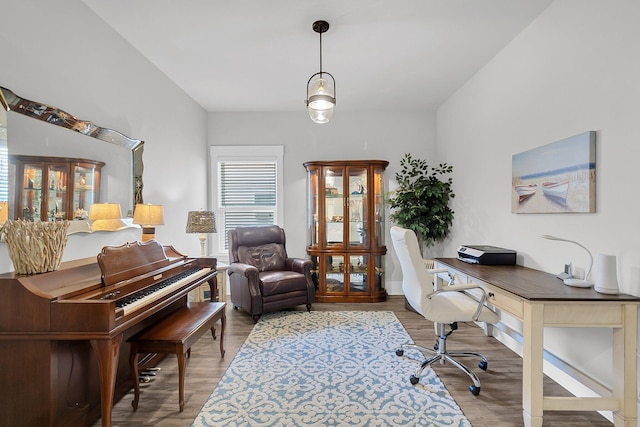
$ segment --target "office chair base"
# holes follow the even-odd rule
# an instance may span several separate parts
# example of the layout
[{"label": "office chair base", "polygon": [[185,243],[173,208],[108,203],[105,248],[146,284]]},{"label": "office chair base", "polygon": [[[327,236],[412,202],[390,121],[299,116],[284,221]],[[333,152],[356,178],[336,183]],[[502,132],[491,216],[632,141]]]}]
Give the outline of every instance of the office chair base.
[{"label": "office chair base", "polygon": [[396,350],[396,356],[403,356],[406,349],[415,349],[421,352],[427,358],[409,379],[412,385],[418,384],[421,375],[424,369],[438,361],[442,364],[446,362],[450,363],[467,374],[474,383],[467,388],[474,395],[479,395],[481,388],[480,380],[474,372],[466,366],[455,359],[454,357],[476,357],[480,359],[478,366],[481,370],[486,370],[488,366],[487,359],[481,353],[471,352],[448,352],[446,349],[446,340],[449,334],[444,334],[444,324],[440,329],[440,334],[438,341],[434,347],[435,352],[427,348],[413,344],[406,344]]}]

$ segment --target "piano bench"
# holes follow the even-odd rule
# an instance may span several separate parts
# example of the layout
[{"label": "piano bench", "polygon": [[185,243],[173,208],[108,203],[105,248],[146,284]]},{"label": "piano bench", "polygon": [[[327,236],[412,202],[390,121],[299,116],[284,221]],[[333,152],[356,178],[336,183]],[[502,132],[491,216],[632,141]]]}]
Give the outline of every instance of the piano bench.
[{"label": "piano bench", "polygon": [[225,310],[226,302],[190,302],[185,306],[180,308],[165,317],[157,323],[142,331],[129,339],[130,347],[130,366],[133,378],[135,395],[131,405],[136,412],[138,406],[140,392],[138,365],[138,353],[176,354],[178,362],[179,374],[179,403],[180,413],[184,408],[184,378],[186,357],[190,357],[190,348],[201,336],[207,330],[211,330],[214,341],[216,337],[214,324],[219,320],[221,321],[220,336],[220,351],[222,359],[225,352],[223,344],[226,317]]}]

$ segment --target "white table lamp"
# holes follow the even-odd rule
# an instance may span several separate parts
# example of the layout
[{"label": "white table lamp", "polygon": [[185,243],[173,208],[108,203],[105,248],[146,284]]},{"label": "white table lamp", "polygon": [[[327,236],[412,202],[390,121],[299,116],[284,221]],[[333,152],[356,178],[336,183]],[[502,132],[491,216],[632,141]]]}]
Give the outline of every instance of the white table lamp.
[{"label": "white table lamp", "polygon": [[205,257],[205,249],[206,233],[215,233],[216,231],[215,217],[213,211],[207,211],[201,210],[199,211],[192,211],[188,212],[188,218],[186,228],[186,233],[198,233],[200,234],[199,238],[201,246],[201,257]]}]

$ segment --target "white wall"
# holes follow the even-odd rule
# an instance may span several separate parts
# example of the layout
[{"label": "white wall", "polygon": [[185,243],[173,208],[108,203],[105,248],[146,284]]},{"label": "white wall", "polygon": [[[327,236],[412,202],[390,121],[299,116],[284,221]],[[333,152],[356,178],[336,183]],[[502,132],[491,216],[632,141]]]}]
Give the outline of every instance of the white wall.
[{"label": "white wall", "polygon": [[[566,243],[543,240],[539,235],[550,234],[578,241],[595,253],[604,253],[617,255],[620,288],[627,293],[640,295],[640,223],[637,219],[640,201],[632,187],[637,180],[634,175],[640,155],[640,102],[640,33],[637,19],[640,15],[640,3],[635,1],[558,0],[479,72],[438,110],[438,159],[454,165],[454,189],[457,195],[452,205],[456,213],[452,235],[444,249],[446,256],[455,256],[459,244],[489,244],[518,250],[520,264],[550,272],[560,272],[567,261],[584,270],[588,267],[588,258],[582,249]],[[511,155],[590,130],[597,131],[597,214],[511,214]],[[611,385],[609,331],[548,329],[545,333],[545,343],[553,352],[606,385]]]},{"label": "white wall", "polygon": [[[84,120],[91,120],[100,126],[117,130],[131,137],[144,140],[144,199],[146,203],[164,204],[166,225],[156,228],[156,238],[163,243],[169,243],[186,254],[199,254],[199,241],[184,232],[188,212],[207,205],[207,175],[206,112],[119,36],[79,0],[62,0],[54,2],[0,0],[3,21],[0,33],[0,84],[25,98],[56,106]],[[96,255],[105,244],[119,244],[139,238],[139,233],[132,238],[130,232],[119,232],[109,236],[102,233],[86,236],[70,235],[63,260]],[[6,246],[0,243],[0,273],[12,269]],[[12,115],[17,113],[9,113],[9,146],[21,142],[12,140]]]},{"label": "white wall", "polygon": [[[595,253],[617,254],[620,286],[623,291],[640,296],[640,250],[636,244],[640,229],[637,217],[640,201],[635,195],[632,172],[640,155],[638,119],[640,115],[640,33],[637,29],[640,3],[630,0],[558,0],[438,110],[436,154],[436,119],[432,113],[356,113],[341,111],[339,105],[330,124],[314,125],[305,112],[264,114],[206,113],[78,0],[60,0],[56,2],[0,0],[2,15],[0,84],[27,98],[53,105],[97,124],[145,140],[145,201],[165,205],[165,225],[157,228],[157,239],[187,253],[198,254],[200,245],[195,236],[183,233],[187,211],[208,206],[207,145],[243,145],[280,144],[285,146],[285,226],[288,233],[288,249],[292,255],[305,256],[305,171],[301,163],[310,160],[381,158],[390,162],[386,181],[391,184],[403,153],[454,165],[455,217],[452,236],[437,251],[453,257],[459,244],[492,244],[518,250],[520,264],[552,272],[560,271],[567,260],[585,269],[586,258],[579,248],[538,238],[546,233],[580,241]],[[511,155],[589,130],[597,130],[597,214],[516,215],[510,212]],[[601,341],[610,337],[610,332],[550,330],[545,336],[551,350],[604,384],[610,383],[610,346],[601,346]],[[100,233],[70,236],[64,260],[96,255],[103,245],[124,243],[135,238],[129,230],[121,233]],[[387,256],[387,283],[390,293],[400,293],[399,273],[391,256]],[[11,268],[5,245],[0,243],[0,273]]]},{"label": "white wall", "polygon": [[[385,174],[388,190],[395,186],[395,174],[399,169],[399,161],[409,151],[416,157],[425,158],[435,165],[435,114],[426,112],[362,113],[340,111],[339,102],[330,123],[320,125],[312,122],[304,108],[294,113],[213,113],[209,115],[209,128],[208,139],[210,145],[284,145],[284,191],[285,209],[283,226],[287,233],[287,251],[292,256],[306,257],[306,171],[303,165],[305,161],[322,160],[380,159],[391,162]],[[389,294],[401,294],[401,276],[398,268],[394,268],[392,257],[386,256],[386,286]],[[213,235],[211,248],[215,248],[217,236]],[[222,259],[228,259],[227,253],[218,255]]]}]

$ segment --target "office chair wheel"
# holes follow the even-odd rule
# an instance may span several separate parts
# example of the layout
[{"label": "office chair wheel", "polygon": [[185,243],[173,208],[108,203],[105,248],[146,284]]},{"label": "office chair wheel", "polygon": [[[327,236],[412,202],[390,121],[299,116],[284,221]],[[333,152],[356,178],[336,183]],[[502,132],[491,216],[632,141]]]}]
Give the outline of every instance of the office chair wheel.
[{"label": "office chair wheel", "polygon": [[412,385],[415,385],[419,383],[419,377],[414,376],[416,375],[411,375],[410,377],[410,381]]},{"label": "office chair wheel", "polygon": [[474,396],[477,396],[480,392],[480,387],[478,387],[474,385],[470,385],[468,389]]},{"label": "office chair wheel", "polygon": [[485,361],[481,361],[480,363],[479,361],[478,367],[484,371],[486,371],[488,366],[488,363]]},{"label": "office chair wheel", "polygon": [[403,356],[404,352],[403,349],[397,349],[396,351],[396,355],[399,356]]}]

